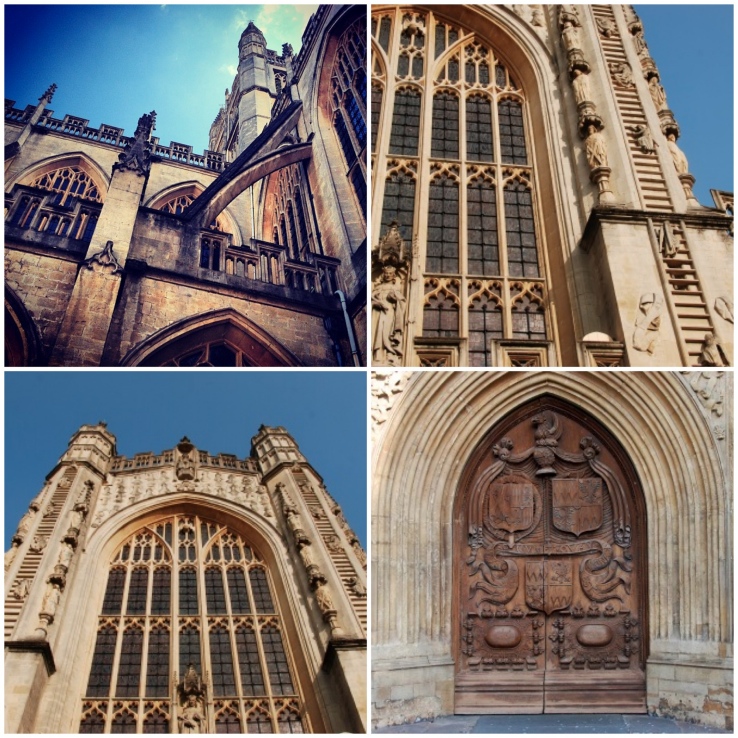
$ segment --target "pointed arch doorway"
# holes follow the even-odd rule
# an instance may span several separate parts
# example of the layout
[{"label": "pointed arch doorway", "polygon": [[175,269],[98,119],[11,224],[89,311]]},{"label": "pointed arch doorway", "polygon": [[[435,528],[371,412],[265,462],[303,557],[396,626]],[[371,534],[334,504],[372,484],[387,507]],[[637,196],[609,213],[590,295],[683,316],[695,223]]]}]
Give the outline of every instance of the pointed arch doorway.
[{"label": "pointed arch doorway", "polygon": [[646,510],[638,478],[623,449],[605,427],[578,408],[557,398],[543,395],[510,414],[492,430],[467,463],[455,504],[454,531],[455,707],[456,714],[492,713],[646,712],[645,663],[647,652]]}]

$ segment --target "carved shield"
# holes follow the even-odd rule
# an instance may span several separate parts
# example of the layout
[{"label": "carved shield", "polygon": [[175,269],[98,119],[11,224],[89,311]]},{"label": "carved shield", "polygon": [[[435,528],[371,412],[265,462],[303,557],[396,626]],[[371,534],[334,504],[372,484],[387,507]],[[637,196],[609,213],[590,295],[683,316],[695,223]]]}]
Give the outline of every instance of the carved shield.
[{"label": "carved shield", "polygon": [[496,529],[500,529],[510,533],[527,529],[532,525],[534,514],[534,489],[531,483],[517,482],[498,482],[492,485],[488,497],[488,525]]},{"label": "carved shield", "polygon": [[526,602],[532,609],[544,611],[548,615],[557,610],[565,609],[571,605],[573,589],[572,564],[571,560],[526,561]]},{"label": "carved shield", "polygon": [[598,478],[572,479],[555,479],[552,482],[553,524],[559,530],[572,533],[578,537],[584,532],[597,530],[602,524],[603,516],[603,503],[602,480]]}]

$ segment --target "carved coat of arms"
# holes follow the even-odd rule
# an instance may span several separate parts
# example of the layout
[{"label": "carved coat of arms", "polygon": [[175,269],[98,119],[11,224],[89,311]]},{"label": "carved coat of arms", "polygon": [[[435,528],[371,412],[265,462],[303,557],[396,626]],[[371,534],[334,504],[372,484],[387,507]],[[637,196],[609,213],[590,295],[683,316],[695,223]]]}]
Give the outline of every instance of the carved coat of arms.
[{"label": "carved coat of arms", "polygon": [[501,481],[493,484],[488,494],[487,503],[487,516],[490,527],[511,533],[529,528],[533,522],[535,501],[534,488],[531,483],[521,482],[507,482]]},{"label": "carved coat of arms", "polygon": [[553,524],[559,530],[571,533],[578,536],[585,532],[596,530],[602,525],[603,517],[603,501],[602,480],[598,478],[572,479],[560,479],[554,478],[552,482],[552,494]]},{"label": "carved coat of arms", "polygon": [[547,560],[527,561],[525,567],[525,580],[526,602],[532,609],[544,611],[548,615],[557,610],[565,609],[571,605],[573,591],[572,560]]}]

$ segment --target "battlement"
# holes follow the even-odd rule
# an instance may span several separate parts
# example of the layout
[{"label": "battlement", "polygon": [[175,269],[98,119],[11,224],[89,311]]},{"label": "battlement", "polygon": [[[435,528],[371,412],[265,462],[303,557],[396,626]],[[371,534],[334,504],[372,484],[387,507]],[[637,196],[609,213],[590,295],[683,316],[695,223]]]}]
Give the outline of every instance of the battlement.
[{"label": "battlement", "polygon": [[[122,150],[132,141],[132,137],[124,135],[124,129],[102,123],[99,128],[89,126],[89,120],[67,114],[61,119],[53,117],[54,110],[45,109],[35,127],[74,138],[92,141]],[[163,161],[170,161],[216,172],[222,172],[227,166],[223,154],[206,149],[202,155],[193,153],[192,146],[171,141],[168,147],[159,143],[159,137],[152,137],[153,155]],[[35,106],[29,105],[22,109],[14,107],[16,101],[5,99],[5,119],[7,123],[25,125],[34,113]]]}]

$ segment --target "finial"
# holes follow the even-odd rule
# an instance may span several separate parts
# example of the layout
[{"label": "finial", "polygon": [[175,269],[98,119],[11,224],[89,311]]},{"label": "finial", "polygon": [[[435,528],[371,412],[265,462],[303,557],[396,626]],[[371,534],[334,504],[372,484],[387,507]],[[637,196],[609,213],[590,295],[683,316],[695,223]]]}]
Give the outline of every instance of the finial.
[{"label": "finial", "polygon": [[57,85],[54,83],[52,83],[39,99],[39,103],[45,99],[45,101],[50,103],[57,88]]}]

